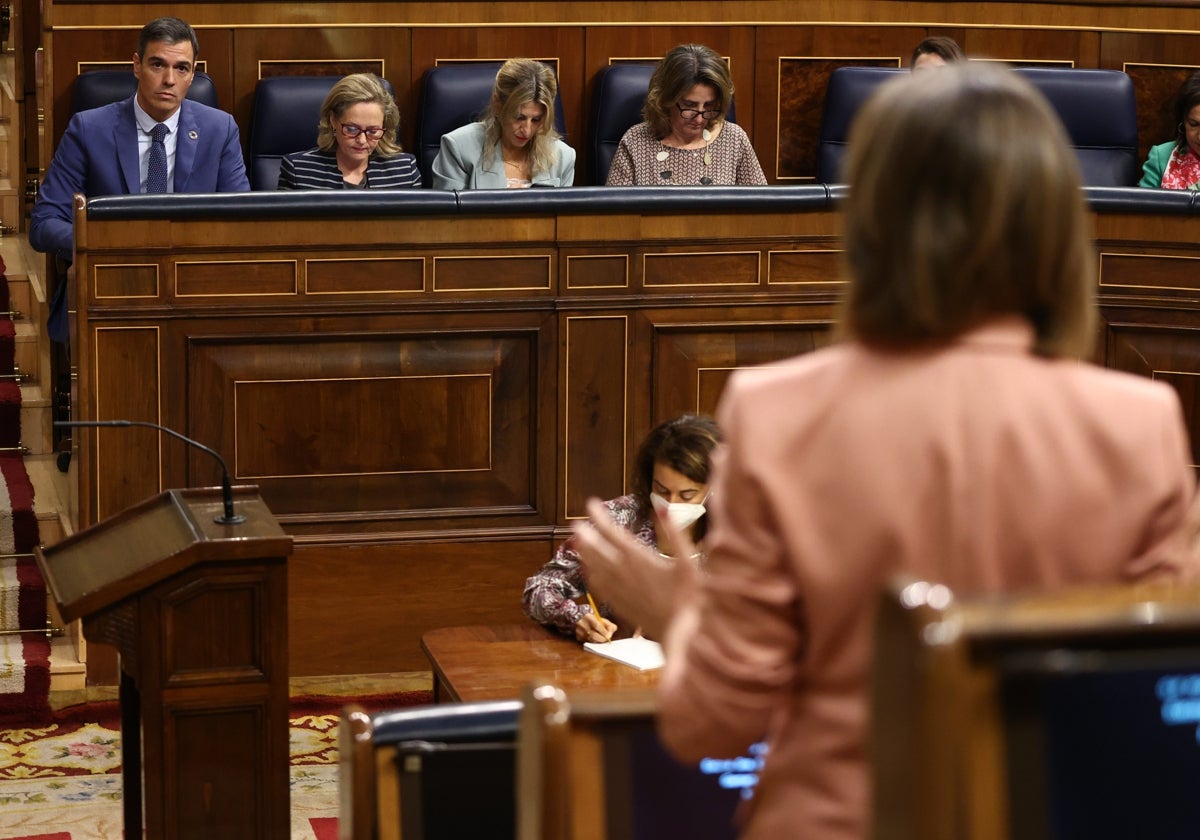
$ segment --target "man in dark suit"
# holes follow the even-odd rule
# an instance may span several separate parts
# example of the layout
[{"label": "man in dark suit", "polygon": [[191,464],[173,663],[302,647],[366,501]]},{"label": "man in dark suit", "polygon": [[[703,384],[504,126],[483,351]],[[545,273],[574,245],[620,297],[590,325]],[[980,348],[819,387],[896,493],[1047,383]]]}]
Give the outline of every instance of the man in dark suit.
[{"label": "man in dark suit", "polygon": [[[249,191],[237,125],[228,113],[185,99],[194,76],[198,43],[192,27],[178,18],[166,17],[154,19],[142,29],[132,62],[138,91],[126,100],[74,114],[44,178],[32,215],[29,236],[32,247],[70,262],[73,257],[73,193],[89,196],[164,192],[195,193]],[[56,340],[66,341],[66,301],[61,287],[51,305],[49,335]]]}]

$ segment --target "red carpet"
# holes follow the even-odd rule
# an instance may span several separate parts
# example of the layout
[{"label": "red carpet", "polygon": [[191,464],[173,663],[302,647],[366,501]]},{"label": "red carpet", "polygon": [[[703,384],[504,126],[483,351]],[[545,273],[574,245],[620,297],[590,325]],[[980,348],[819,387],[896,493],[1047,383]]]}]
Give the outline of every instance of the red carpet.
[{"label": "red carpet", "polygon": [[[0,716],[39,715],[48,711],[50,644],[43,634],[0,636]],[[33,507],[34,492],[21,456],[13,453],[0,453],[0,555],[28,553],[39,543],[38,525]],[[0,559],[0,630],[44,628],[46,621],[46,589],[32,557]],[[0,379],[0,447],[16,447],[21,441],[21,389],[12,381]],[[14,369],[14,325],[10,319],[0,316],[0,373],[12,373]],[[9,291],[3,263],[0,259],[0,310],[9,310]]]}]

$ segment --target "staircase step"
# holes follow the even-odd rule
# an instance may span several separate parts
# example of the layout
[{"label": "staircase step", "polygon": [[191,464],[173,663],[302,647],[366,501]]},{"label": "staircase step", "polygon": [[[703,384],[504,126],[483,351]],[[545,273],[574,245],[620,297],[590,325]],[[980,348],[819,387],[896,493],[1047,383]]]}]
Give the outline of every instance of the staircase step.
[{"label": "staircase step", "polygon": [[38,382],[21,385],[22,400],[21,413],[21,442],[29,451],[30,455],[48,455],[52,450],[52,432],[53,406],[47,390]]},{"label": "staircase step", "polygon": [[[50,659],[50,691],[78,691],[86,689],[86,663],[77,649],[73,635],[68,628],[68,634],[52,637]],[[73,626],[78,627],[79,622],[75,622]]]},{"label": "staircase step", "polygon": [[54,545],[73,532],[65,512],[69,509],[70,487],[68,475],[58,470],[54,453],[27,455],[24,462],[34,488],[34,511],[38,522],[40,542],[45,546]]}]

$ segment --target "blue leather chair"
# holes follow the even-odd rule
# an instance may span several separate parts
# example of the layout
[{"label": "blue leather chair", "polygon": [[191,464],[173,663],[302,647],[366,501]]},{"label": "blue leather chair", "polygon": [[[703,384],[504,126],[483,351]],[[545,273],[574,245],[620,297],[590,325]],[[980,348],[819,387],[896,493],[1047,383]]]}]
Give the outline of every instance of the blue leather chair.
[{"label": "blue leather chair", "polygon": [[[77,77],[73,86],[70,114],[120,101],[133,95],[137,89],[137,79],[131,69],[104,69],[85,72]],[[186,98],[213,107],[218,107],[216,91],[211,77],[201,71],[196,71]]]},{"label": "blue leather chair", "polygon": [[858,111],[880,85],[908,71],[892,68],[846,66],[834,69],[828,81],[820,125],[817,157],[816,178],[819,183],[842,183],[842,167],[847,148],[850,127]]},{"label": "blue leather chair", "polygon": [[[1132,79],[1121,71],[1051,67],[1018,67],[1015,71],[1021,74],[1045,96],[1062,121],[1076,153],[1085,187],[1127,187],[1136,185],[1141,167],[1138,145],[1136,109]],[[829,79],[820,128],[817,164],[817,181],[825,183],[839,183],[850,126],[859,109],[879,85],[908,70],[866,67],[842,67],[834,70]]]},{"label": "blue leather chair", "polygon": [[1045,96],[1059,116],[1075,149],[1085,186],[1102,187],[1135,187],[1141,174],[1135,94],[1132,79],[1124,72],[1115,70],[1044,67],[1020,67],[1016,69]]},{"label": "blue leather chair", "polygon": [[[659,62],[643,63],[615,63],[604,68],[597,74],[593,89],[589,153],[591,160],[591,184],[604,185],[621,138],[627,130],[642,121],[642,111],[650,79]],[[736,123],[735,103],[731,102],[727,119]]]},{"label": "blue leather chair", "polygon": [[[252,190],[273,190],[277,188],[282,159],[285,155],[316,147],[321,106],[332,87],[342,77],[338,76],[279,76],[260,79],[256,85],[253,100],[247,160],[248,176]],[[385,90],[394,95],[391,85],[383,79]]]},{"label": "blue leather chair", "polygon": [[650,79],[658,63],[620,63],[607,66],[598,73],[593,87],[590,149],[591,167],[591,184],[604,185],[620,141],[626,131],[642,121],[642,111]]},{"label": "blue leather chair", "polygon": [[[401,837],[405,840],[439,840],[464,837],[512,838],[515,832],[516,770],[516,746],[521,700],[439,704],[366,715],[359,706],[347,706],[342,712],[339,727],[339,784],[342,809],[339,818],[341,836],[357,840],[375,840],[379,837]],[[400,825],[379,825],[379,816],[399,811]],[[380,808],[383,802],[390,802],[396,807]]]},{"label": "blue leather chair", "polygon": [[[440,150],[441,136],[466,124],[479,120],[489,105],[496,76],[502,62],[469,62],[435,66],[426,71],[423,77],[417,119],[417,136],[415,153],[424,185],[432,186],[432,165]],[[556,95],[554,125],[559,134],[566,140],[560,90]]]}]

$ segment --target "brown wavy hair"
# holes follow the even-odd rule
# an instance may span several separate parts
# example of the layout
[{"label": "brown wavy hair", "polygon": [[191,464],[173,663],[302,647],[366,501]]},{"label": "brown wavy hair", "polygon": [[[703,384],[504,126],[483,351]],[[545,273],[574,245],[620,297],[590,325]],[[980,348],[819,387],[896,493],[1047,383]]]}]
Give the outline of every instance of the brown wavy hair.
[{"label": "brown wavy hair", "polygon": [[844,207],[846,256],[852,281],[842,309],[841,331],[866,343],[899,349],[948,343],[966,331],[1003,314],[1021,315],[1034,326],[1036,352],[1046,356],[1086,356],[1094,340],[1094,256],[1077,161],[1060,122],[1043,97],[1011,69],[967,63],[953,64],[923,78],[906,74],[882,87],[865,106],[850,132],[848,169],[849,195]]},{"label": "brown wavy hair", "polygon": [[671,132],[670,111],[683,96],[697,84],[707,84],[715,89],[720,114],[705,125],[709,128],[724,120],[733,98],[734,87],[728,66],[722,57],[709,47],[699,44],[682,44],[670,50],[656,68],[650,80],[642,115],[657,140],[665,137]]},{"label": "brown wavy hair", "polygon": [[[641,443],[635,457],[633,473],[631,477],[631,489],[643,516],[649,516],[651,510],[650,495],[652,491],[654,465],[660,462],[697,483],[707,484],[710,476],[713,452],[723,440],[723,435],[715,421],[705,415],[684,414],[656,426]],[[698,542],[706,532],[706,515],[697,525],[693,536]]]}]

